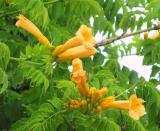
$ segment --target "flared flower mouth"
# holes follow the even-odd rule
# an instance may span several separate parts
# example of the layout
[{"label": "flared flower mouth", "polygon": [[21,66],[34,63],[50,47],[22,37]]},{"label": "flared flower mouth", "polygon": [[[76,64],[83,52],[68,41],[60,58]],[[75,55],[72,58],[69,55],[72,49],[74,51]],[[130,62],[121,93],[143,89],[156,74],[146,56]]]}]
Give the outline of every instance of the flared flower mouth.
[{"label": "flared flower mouth", "polygon": [[145,109],[143,105],[142,105],[145,101],[143,99],[139,98],[138,99],[136,95],[132,95],[129,100],[130,104],[129,107],[129,114],[133,119],[138,120],[139,118],[140,117],[144,115],[145,113]]},{"label": "flared flower mouth", "polygon": [[85,25],[81,25],[79,29],[76,33],[76,37],[77,36],[83,40],[83,41],[88,42],[93,44],[93,47],[96,43],[96,42],[93,36],[93,34],[91,28],[90,28]]}]

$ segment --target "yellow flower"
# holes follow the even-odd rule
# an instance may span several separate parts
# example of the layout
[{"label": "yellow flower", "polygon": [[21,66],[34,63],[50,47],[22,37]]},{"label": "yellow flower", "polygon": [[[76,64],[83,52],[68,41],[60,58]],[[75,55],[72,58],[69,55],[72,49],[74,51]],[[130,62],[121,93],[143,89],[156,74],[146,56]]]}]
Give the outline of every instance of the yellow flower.
[{"label": "yellow flower", "polygon": [[33,23],[22,15],[20,14],[18,17],[19,20],[16,22],[16,26],[19,27],[23,28],[25,30],[30,33],[34,36],[43,44],[49,47],[50,49],[52,46],[49,41],[40,31]]},{"label": "yellow flower", "polygon": [[105,87],[104,87],[100,89],[99,92],[101,97],[105,96],[108,91],[109,90]]},{"label": "yellow flower", "polygon": [[72,108],[79,108],[81,104],[82,103],[78,100],[71,100],[70,104],[69,102],[69,107]]},{"label": "yellow flower", "polygon": [[60,60],[65,61],[66,60],[70,60],[76,58],[83,58],[88,57],[95,54],[96,53],[96,49],[95,48],[91,49],[89,49],[82,45],[83,46],[79,46],[72,48],[71,48],[59,55]]},{"label": "yellow flower", "polygon": [[83,70],[83,66],[82,61],[78,58],[76,58],[72,60],[72,61],[73,72],[80,71],[78,70]]},{"label": "yellow flower", "polygon": [[112,108],[125,109],[129,109],[129,101],[127,100],[121,100],[117,101],[113,101],[112,103],[110,103],[109,107]]},{"label": "yellow flower", "polygon": [[96,42],[93,36],[91,28],[90,28],[85,25],[81,25],[79,29],[76,33],[76,36],[83,40],[85,42],[91,43],[93,47],[94,45],[95,47]]},{"label": "yellow flower", "polygon": [[73,72],[71,76],[71,80],[77,84],[78,91],[80,92],[81,96],[87,96],[89,92],[89,87],[86,81],[87,81],[87,76],[86,71],[83,70],[83,66],[81,60],[78,58],[77,58],[73,60],[72,63],[73,68]]},{"label": "yellow flower", "polygon": [[92,35],[92,30],[88,27],[85,25],[81,25],[80,29],[76,32],[76,36],[75,36],[67,41],[65,44],[61,45],[56,47],[54,51],[51,53],[56,56],[57,56],[63,61],[72,59],[77,58],[81,58],[88,57],[96,53],[96,49],[94,47],[96,43],[95,39],[94,38]]},{"label": "yellow flower", "polygon": [[139,118],[145,114],[145,109],[143,105],[142,105],[144,102],[144,100],[140,98],[137,98],[137,96],[135,94],[133,95],[129,98],[129,104],[130,102],[129,109],[129,114],[134,120],[138,120]]},{"label": "yellow flower", "polygon": [[87,79],[86,72],[82,70],[75,72],[71,75],[71,80],[77,84],[78,91],[80,92],[81,96],[87,96],[89,92],[89,86],[86,81]]},{"label": "yellow flower", "polygon": [[101,98],[107,93],[108,89],[104,87],[100,89],[97,89],[93,87],[91,88],[90,89],[89,93],[91,97],[91,101],[94,103],[100,99]]},{"label": "yellow flower", "polygon": [[129,110],[129,114],[131,118],[132,117],[134,120],[138,120],[141,116],[143,116],[145,112],[145,109],[143,105],[142,105],[144,102],[144,100],[140,98],[137,98],[137,97],[135,94],[133,95],[128,99],[130,100],[122,100],[116,101],[115,102],[114,97],[106,98],[106,100],[103,100],[100,105],[102,109],[112,108],[125,109]]},{"label": "yellow flower", "polygon": [[53,50],[53,55],[55,55],[56,56],[65,51],[68,49],[78,46],[82,45],[83,41],[79,38],[76,36],[70,39],[64,44],[56,47],[54,51]]},{"label": "yellow flower", "polygon": [[105,98],[101,101],[100,106],[103,110],[104,109],[109,108],[112,102],[113,103],[115,101],[115,97],[114,96],[110,96]]}]

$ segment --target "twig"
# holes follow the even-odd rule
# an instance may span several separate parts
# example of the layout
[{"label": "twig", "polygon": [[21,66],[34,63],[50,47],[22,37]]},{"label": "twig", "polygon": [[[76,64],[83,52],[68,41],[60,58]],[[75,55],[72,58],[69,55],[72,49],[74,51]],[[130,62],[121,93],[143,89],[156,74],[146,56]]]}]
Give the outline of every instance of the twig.
[{"label": "twig", "polygon": [[159,30],[160,28],[160,26],[159,25],[155,25],[154,27],[142,30],[128,34],[119,36],[113,38],[105,39],[101,41],[96,43],[96,46],[104,46],[105,44],[109,44],[114,42],[115,41],[128,37],[136,35],[141,33],[146,32],[153,30]]}]

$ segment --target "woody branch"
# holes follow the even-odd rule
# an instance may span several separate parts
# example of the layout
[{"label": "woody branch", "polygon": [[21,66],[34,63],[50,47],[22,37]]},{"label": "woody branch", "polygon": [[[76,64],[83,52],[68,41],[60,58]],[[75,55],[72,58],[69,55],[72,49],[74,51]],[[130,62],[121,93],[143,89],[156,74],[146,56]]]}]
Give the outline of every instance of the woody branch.
[{"label": "woody branch", "polygon": [[96,47],[103,46],[106,44],[109,44],[114,42],[118,40],[120,40],[124,38],[136,35],[141,33],[146,32],[153,30],[159,30],[160,28],[160,26],[158,25],[153,25],[155,26],[147,29],[146,29],[135,32],[128,34],[123,35],[125,34],[123,34],[120,36],[115,37],[102,40],[98,42],[97,41]]}]

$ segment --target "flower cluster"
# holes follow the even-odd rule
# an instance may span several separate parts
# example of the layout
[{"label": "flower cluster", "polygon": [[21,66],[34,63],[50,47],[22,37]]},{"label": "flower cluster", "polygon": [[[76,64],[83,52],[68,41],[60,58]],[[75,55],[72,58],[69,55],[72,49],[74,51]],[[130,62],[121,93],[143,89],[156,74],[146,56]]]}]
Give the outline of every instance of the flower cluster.
[{"label": "flower cluster", "polygon": [[87,82],[87,73],[83,69],[82,61],[78,58],[77,58],[72,61],[73,71],[71,76],[71,80],[75,83],[80,94],[80,95],[84,98],[80,100],[78,99],[72,100],[72,101],[68,103],[66,107],[70,108],[83,109],[88,110],[89,108],[94,112],[99,112],[102,110],[108,109],[109,108],[113,108],[124,109],[129,111],[129,115],[134,119],[137,120],[142,116],[144,115],[145,111],[145,109],[143,105],[144,101],[143,99],[139,98],[134,94],[128,99],[130,100],[115,100],[115,98],[114,96],[110,96],[106,97],[108,90],[106,87],[103,87],[99,89],[97,89],[94,87],[90,87],[88,83]]},{"label": "flower cluster", "polygon": [[76,36],[74,36],[74,37],[70,39],[62,45],[56,47],[54,51],[53,50],[53,55],[56,56],[57,56],[63,61],[72,59],[77,58],[81,58],[88,57],[95,54],[96,53],[96,49],[94,47],[96,43],[96,42],[92,35],[92,30],[88,27],[85,25],[81,25],[80,29],[76,32]]},{"label": "flower cluster", "polygon": [[[143,107],[144,100],[140,98],[138,98],[135,94],[130,97],[129,100],[115,100],[115,96],[110,96],[106,97],[108,90],[106,87],[101,87],[103,88],[98,89],[94,87],[90,87],[88,83],[87,82],[87,74],[85,70],[83,70],[83,66],[82,62],[79,58],[89,57],[90,56],[95,54],[97,50],[93,47],[96,45],[96,42],[92,35],[92,30],[88,27],[85,25],[81,25],[80,29],[76,32],[76,35],[72,38],[70,39],[62,45],[58,46],[54,49],[52,53],[54,56],[58,56],[62,61],[68,60],[72,60],[73,71],[71,76],[71,80],[75,83],[79,92],[83,99],[79,99],[71,100],[66,106],[66,108],[82,109],[84,111],[91,110],[94,112],[100,112],[100,111],[105,109],[112,108],[124,109],[129,110],[129,114],[133,119],[137,120],[142,116],[143,116],[145,112],[144,105]],[[44,36],[36,26],[29,20],[22,15],[19,15],[18,18],[19,19],[16,23],[16,26],[20,27],[27,31],[37,38],[41,43],[45,45],[52,50],[52,46],[48,39]],[[156,32],[151,38],[159,37],[159,32]],[[144,34],[144,38],[148,38],[148,34]]]},{"label": "flower cluster", "polygon": [[[70,39],[63,44],[56,47],[52,52],[53,56],[58,56],[61,61],[70,60],[76,58],[81,58],[88,57],[95,54],[96,53],[96,49],[94,47],[96,44],[96,42],[92,34],[92,32],[91,28],[90,28],[85,25],[81,25],[81,26],[77,32],[76,32],[75,36]],[[16,22],[16,26],[19,27],[20,27],[30,33],[38,39],[42,44],[46,45],[49,49],[53,49],[53,47],[49,41],[33,23],[21,14],[16,18],[20,19]]]}]

